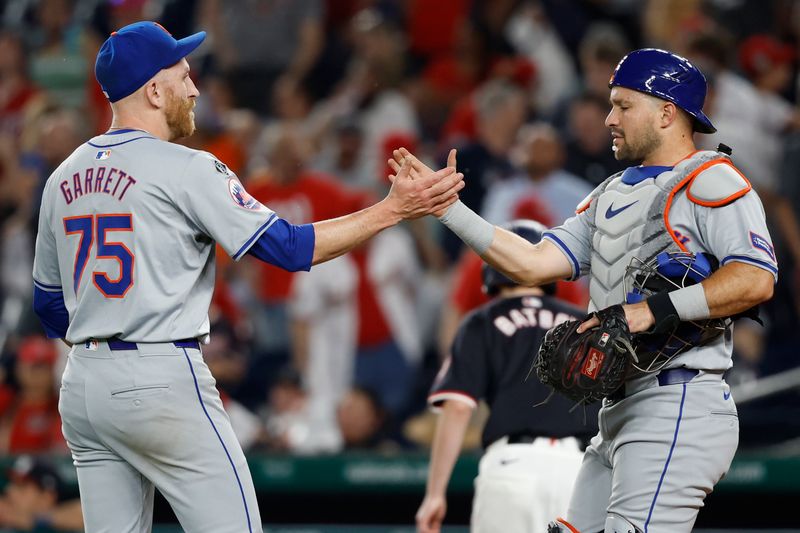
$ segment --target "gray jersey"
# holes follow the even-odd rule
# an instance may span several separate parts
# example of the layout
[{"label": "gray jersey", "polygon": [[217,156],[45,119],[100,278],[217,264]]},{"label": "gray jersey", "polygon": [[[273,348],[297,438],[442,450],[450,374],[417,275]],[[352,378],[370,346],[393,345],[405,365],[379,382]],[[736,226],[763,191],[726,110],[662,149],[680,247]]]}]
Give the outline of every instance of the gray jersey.
[{"label": "gray jersey", "polygon": [[275,214],[248,195],[235,175],[210,154],[163,141],[139,130],[123,130],[101,135],[82,145],[51,174],[44,189],[36,246],[33,275],[36,286],[45,291],[62,291],[71,322],[65,339],[75,344],[89,339],[117,337],[130,342],[162,342],[206,336],[209,332],[208,310],[212,296],[215,274],[215,242],[237,261],[277,218]]},{"label": "gray jersey", "polygon": [[[715,208],[711,198],[704,202],[697,197],[701,193],[711,192],[704,189],[721,176],[710,174],[723,169],[712,166],[694,177],[696,184],[678,191],[669,206],[667,218],[675,239],[689,252],[711,254],[719,260],[721,265],[735,261],[749,263],[765,269],[777,276],[777,265],[761,202],[755,191],[750,190],[726,204]],[[640,183],[620,184],[596,198],[597,209],[583,211],[544,235],[561,249],[571,261],[574,278],[591,273],[593,241],[592,227],[598,221],[589,219],[594,216],[607,226],[610,220],[625,222],[625,218],[646,217],[648,213],[638,202],[637,192],[641,189]],[[724,370],[730,367],[732,348],[730,336],[725,335],[707,345],[687,351],[670,362],[669,367],[684,367],[708,370]],[[610,305],[624,302],[625,296],[621,283],[608,284],[616,293],[591,298]],[[592,291],[600,290],[599,284],[592,280]],[[694,191],[694,201],[688,197]],[[615,217],[624,210],[624,215]]]}]

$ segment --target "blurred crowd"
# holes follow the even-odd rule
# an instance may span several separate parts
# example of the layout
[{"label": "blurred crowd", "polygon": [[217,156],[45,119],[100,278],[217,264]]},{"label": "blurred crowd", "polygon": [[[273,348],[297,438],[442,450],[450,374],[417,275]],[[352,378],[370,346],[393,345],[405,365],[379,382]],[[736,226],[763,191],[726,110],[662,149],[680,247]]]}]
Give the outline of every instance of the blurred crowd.
[{"label": "blurred crowd", "polygon": [[[737,384],[800,365],[797,294],[800,268],[800,115],[798,111],[800,31],[800,0],[5,0],[0,16],[0,453],[66,452],[57,411],[58,382],[67,347],[45,339],[31,309],[32,252],[42,188],[51,171],[78,145],[109,127],[110,109],[93,76],[94,56],[109,32],[137,20],[157,20],[178,38],[203,28],[210,36],[191,58],[191,74],[200,90],[195,111],[197,132],[182,143],[211,152],[238,174],[250,194],[292,223],[301,224],[346,214],[380,199],[389,187],[387,159],[395,147],[406,146],[432,166],[441,167],[448,148],[458,148],[458,164],[467,184],[460,199],[494,223],[530,217],[550,226],[560,224],[597,183],[626,166],[614,159],[604,119],[609,110],[607,82],[618,61],[631,49],[646,46],[665,48],[690,58],[706,75],[710,86],[705,111],[720,131],[696,137],[704,149],[724,144],[763,200],[782,271],[774,299],[760,310],[766,326],[737,325],[735,367],[728,380]],[[432,427],[424,415],[427,392],[462,316],[487,300],[480,290],[480,259],[434,220],[423,219],[384,232],[356,251],[304,273],[290,274],[247,257],[237,264],[219,252],[217,288],[211,308],[212,336],[204,352],[244,449],[308,454],[367,448],[413,448],[430,442]],[[561,298],[586,305],[586,285],[564,282],[558,289]]]},{"label": "blurred crowd", "polygon": [[18,456],[7,471],[7,482],[0,497],[0,533],[16,533],[20,532],[47,533],[83,531],[83,522],[80,501],[76,492],[69,487],[75,483],[62,473],[57,465],[46,457],[25,454]]}]

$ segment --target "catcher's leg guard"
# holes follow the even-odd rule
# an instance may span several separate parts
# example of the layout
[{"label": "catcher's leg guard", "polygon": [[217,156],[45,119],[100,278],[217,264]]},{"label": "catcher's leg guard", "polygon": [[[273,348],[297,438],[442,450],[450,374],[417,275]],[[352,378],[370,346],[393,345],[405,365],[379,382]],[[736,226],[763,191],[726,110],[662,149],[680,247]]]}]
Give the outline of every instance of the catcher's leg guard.
[{"label": "catcher's leg guard", "polygon": [[624,518],[615,514],[609,514],[606,520],[605,525],[604,533],[642,533],[642,531]]},{"label": "catcher's leg guard", "polygon": [[558,518],[554,521],[549,523],[548,526],[547,533],[579,533],[581,532],[564,519],[562,518]]}]

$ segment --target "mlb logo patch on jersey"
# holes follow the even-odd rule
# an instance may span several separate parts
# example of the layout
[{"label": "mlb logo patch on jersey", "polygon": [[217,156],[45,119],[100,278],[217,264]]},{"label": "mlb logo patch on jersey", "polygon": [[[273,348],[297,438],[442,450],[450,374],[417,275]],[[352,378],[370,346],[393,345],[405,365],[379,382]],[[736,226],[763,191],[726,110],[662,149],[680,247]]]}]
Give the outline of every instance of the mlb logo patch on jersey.
[{"label": "mlb logo patch on jersey", "polygon": [[751,242],[752,246],[763,251],[769,256],[772,261],[776,261],[775,253],[773,247],[768,240],[761,236],[751,231],[750,230],[749,236],[750,234]]},{"label": "mlb logo patch on jersey", "polygon": [[109,158],[111,153],[111,152],[110,148],[106,150],[98,151],[96,155],[96,160],[104,160]]},{"label": "mlb logo patch on jersey", "polygon": [[253,210],[259,209],[261,205],[257,200],[247,193],[242,184],[235,178],[228,179],[228,186],[230,194],[235,203],[239,206],[246,209]]}]

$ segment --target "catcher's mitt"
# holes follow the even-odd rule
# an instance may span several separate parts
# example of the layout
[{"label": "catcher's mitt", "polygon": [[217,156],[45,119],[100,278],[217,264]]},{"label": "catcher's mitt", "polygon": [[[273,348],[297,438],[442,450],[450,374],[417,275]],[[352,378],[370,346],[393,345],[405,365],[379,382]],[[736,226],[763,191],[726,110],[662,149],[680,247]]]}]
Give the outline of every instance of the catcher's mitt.
[{"label": "catcher's mitt", "polygon": [[636,360],[626,319],[621,305],[616,305],[594,313],[600,322],[599,326],[577,334],[577,329],[583,321],[567,321],[549,330],[546,334],[532,368],[536,373],[541,382],[580,404],[590,404],[612,394],[623,384],[631,366],[631,359]]}]

